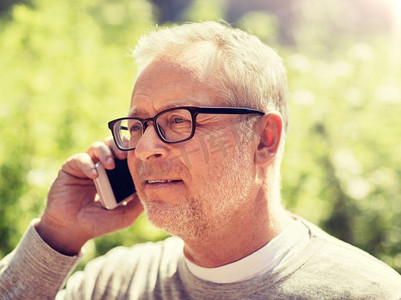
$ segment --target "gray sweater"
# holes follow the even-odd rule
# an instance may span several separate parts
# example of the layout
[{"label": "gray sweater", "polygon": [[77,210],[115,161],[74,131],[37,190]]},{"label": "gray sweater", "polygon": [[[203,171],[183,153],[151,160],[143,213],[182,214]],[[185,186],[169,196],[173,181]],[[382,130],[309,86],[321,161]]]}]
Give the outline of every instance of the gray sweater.
[{"label": "gray sweater", "polygon": [[131,248],[119,247],[112,250],[107,254],[94,260],[88,264],[83,272],[77,272],[71,276],[65,289],[59,292],[68,276],[80,258],[64,256],[54,251],[41,240],[31,224],[16,250],[0,262],[0,299],[102,299],[255,299],[401,299],[401,276],[388,266],[366,253],[329,235],[314,225],[306,222],[311,238],[309,243],[303,251],[285,261],[274,271],[243,282],[228,284],[218,284],[204,281],[192,275],[186,266],[182,253],[183,241],[174,237],[161,242],[137,245]]}]

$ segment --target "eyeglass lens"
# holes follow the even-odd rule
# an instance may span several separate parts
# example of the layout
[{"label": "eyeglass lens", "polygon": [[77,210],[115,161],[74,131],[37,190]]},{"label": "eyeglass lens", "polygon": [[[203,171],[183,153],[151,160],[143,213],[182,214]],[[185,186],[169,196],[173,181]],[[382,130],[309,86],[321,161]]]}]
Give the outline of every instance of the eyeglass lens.
[{"label": "eyeglass lens", "polygon": [[[193,129],[191,112],[186,109],[177,109],[164,112],[156,117],[155,123],[153,125],[161,138],[168,142],[177,142],[186,139],[190,137]],[[114,134],[118,139],[121,147],[128,149],[129,148],[135,148],[144,132],[144,128],[141,121],[134,119],[123,119],[114,124]],[[147,126],[147,122],[145,122],[145,130]]]}]

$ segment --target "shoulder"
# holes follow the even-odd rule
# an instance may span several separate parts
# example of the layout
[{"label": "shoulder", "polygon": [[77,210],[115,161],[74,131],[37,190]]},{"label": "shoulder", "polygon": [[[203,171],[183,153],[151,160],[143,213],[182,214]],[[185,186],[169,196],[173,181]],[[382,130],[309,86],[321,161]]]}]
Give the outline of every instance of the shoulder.
[{"label": "shoulder", "polygon": [[[157,280],[171,276],[177,269],[177,265],[179,260],[182,255],[183,241],[178,238],[172,237],[158,242],[149,242],[136,245],[132,247],[117,247],[111,250],[106,254],[91,261],[86,265],[85,270],[75,273],[68,282],[67,287],[67,292],[82,291],[89,291],[98,295],[129,295],[133,292],[131,287],[135,287],[135,294],[138,295],[142,293],[146,290],[152,290],[156,284]],[[72,295],[79,298],[79,295]]]},{"label": "shoulder", "polygon": [[312,243],[321,243],[321,249],[316,253],[318,258],[326,258],[328,264],[332,263],[339,267],[337,268],[357,266],[360,268],[354,270],[348,270],[352,273],[364,270],[367,274],[380,272],[384,275],[392,276],[401,281],[401,277],[398,273],[383,262],[379,260],[365,251],[350,244],[340,240],[330,235],[315,225],[305,221],[304,224],[309,228]]},{"label": "shoulder", "polygon": [[[132,247],[117,247],[111,250],[103,256],[89,263],[95,265],[101,265],[102,272],[110,271],[113,276],[117,276],[120,274],[126,277],[127,274],[124,269],[131,272],[141,268],[141,272],[145,272],[145,268],[150,269],[160,268],[166,265],[176,265],[178,260],[182,253],[183,245],[183,241],[180,239],[173,236],[162,241],[154,242],[147,242],[142,244],[138,244]],[[116,265],[120,266],[116,271]]]},{"label": "shoulder", "polygon": [[369,299],[401,299],[401,277],[397,272],[381,261],[364,251],[340,240],[330,235],[311,223],[303,221],[309,230],[311,239],[309,244],[301,254],[304,259],[302,264],[296,272],[294,272],[294,277],[302,276],[304,286],[311,288],[316,287],[324,288],[328,295],[342,295],[346,298]]}]

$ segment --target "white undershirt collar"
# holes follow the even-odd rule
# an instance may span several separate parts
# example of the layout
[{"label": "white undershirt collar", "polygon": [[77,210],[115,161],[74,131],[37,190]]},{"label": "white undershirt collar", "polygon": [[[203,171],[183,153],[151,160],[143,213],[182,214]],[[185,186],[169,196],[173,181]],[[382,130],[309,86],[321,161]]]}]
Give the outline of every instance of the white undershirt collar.
[{"label": "white undershirt collar", "polygon": [[247,280],[272,271],[290,257],[301,251],[305,247],[309,240],[309,236],[308,229],[298,220],[297,220],[276,237],[263,247],[255,252],[235,262],[222,266],[214,268],[209,268],[201,267],[191,262],[185,257],[186,264],[192,274],[199,278],[210,282],[219,283],[230,283]]}]

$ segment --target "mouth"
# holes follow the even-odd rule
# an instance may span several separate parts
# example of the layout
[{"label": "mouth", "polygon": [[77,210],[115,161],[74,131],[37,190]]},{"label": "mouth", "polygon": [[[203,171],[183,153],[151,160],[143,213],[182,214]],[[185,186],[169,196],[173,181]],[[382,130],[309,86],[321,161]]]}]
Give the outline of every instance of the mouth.
[{"label": "mouth", "polygon": [[158,192],[162,190],[179,188],[183,182],[183,180],[163,179],[147,179],[149,180],[145,180],[144,189],[147,191],[156,191]]},{"label": "mouth", "polygon": [[179,182],[183,180],[148,180],[147,179],[146,184],[159,184],[170,183]]}]

